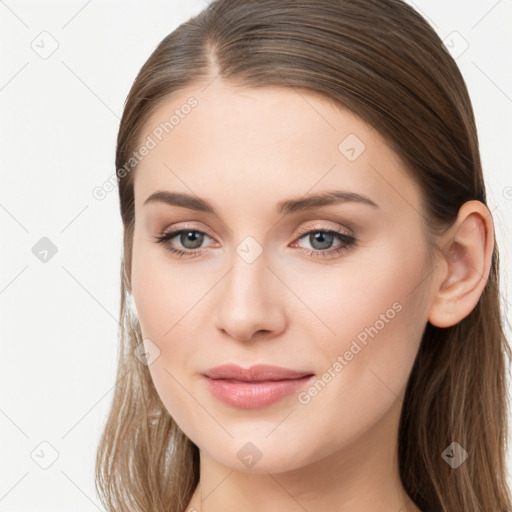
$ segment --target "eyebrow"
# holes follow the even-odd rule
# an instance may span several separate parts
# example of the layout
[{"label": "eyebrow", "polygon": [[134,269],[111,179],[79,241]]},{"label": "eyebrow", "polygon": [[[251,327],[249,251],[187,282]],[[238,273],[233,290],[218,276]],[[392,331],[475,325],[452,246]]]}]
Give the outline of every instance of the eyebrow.
[{"label": "eyebrow", "polygon": [[[276,214],[291,214],[300,211],[305,211],[314,210],[323,206],[345,203],[358,203],[370,206],[379,209],[378,205],[368,197],[353,192],[337,190],[330,190],[315,194],[281,201],[276,205],[275,210]],[[207,201],[196,196],[181,193],[158,190],[150,195],[144,202],[143,205],[158,202],[212,214],[218,215],[213,206]]]}]

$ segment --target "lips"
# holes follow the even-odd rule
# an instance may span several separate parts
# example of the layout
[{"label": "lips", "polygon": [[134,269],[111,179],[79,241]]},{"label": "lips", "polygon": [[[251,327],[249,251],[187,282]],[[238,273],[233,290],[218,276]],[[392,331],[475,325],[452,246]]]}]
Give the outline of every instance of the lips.
[{"label": "lips", "polygon": [[210,369],[203,374],[210,379],[224,379],[245,382],[279,381],[284,380],[299,379],[303,377],[313,375],[310,371],[299,371],[281,367],[268,365],[259,364],[246,369],[234,364],[225,364]]},{"label": "lips", "polygon": [[310,372],[293,370],[276,366],[262,365],[256,365],[248,369],[232,364],[225,364],[211,369],[203,374],[207,386],[213,396],[225,404],[240,409],[256,409],[268,406],[294,393],[298,392],[312,380],[315,375]]}]

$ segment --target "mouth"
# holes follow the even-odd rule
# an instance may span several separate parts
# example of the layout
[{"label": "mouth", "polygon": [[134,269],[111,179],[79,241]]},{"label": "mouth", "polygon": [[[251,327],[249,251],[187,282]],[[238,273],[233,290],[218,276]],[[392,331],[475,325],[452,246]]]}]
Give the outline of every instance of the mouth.
[{"label": "mouth", "polygon": [[302,389],[315,377],[312,372],[297,371],[279,367],[260,365],[245,369],[235,365],[224,365],[210,370],[203,375],[209,390],[214,397],[224,404],[241,409],[256,409],[268,406]]}]

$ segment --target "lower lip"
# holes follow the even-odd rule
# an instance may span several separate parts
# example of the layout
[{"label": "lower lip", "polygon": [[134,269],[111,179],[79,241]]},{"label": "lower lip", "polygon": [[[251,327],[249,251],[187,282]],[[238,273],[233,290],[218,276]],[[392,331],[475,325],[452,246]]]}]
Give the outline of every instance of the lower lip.
[{"label": "lower lip", "polygon": [[303,388],[314,376],[310,375],[301,378],[276,381],[246,382],[230,380],[205,378],[211,392],[215,397],[225,404],[242,409],[255,409],[267,406]]}]

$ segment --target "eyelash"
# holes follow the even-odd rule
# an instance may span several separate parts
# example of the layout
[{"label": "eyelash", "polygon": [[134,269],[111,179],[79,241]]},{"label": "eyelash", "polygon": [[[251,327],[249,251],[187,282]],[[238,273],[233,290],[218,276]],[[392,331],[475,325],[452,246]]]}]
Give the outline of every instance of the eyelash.
[{"label": "eyelash", "polygon": [[[311,255],[317,257],[329,257],[343,253],[357,243],[355,237],[333,229],[327,228],[318,228],[310,229],[310,227],[306,227],[299,230],[299,240],[312,233],[320,233],[333,235],[339,239],[343,244],[333,249],[324,250],[302,249],[307,255]],[[153,237],[157,243],[165,245],[167,250],[179,257],[198,257],[203,253],[198,250],[180,250],[168,243],[171,239],[185,232],[189,232],[198,233],[209,237],[208,234],[200,230],[189,228],[180,229],[163,232],[158,235]]]}]

